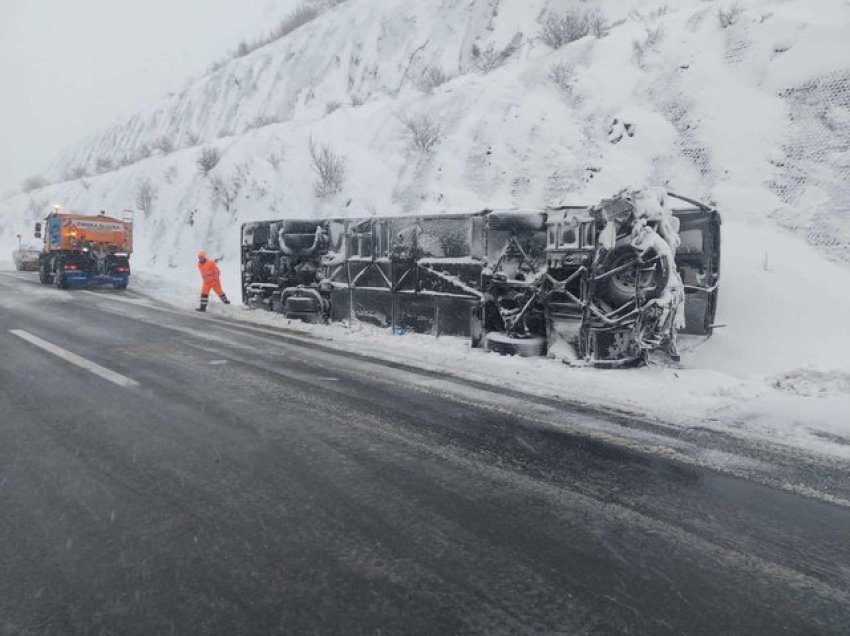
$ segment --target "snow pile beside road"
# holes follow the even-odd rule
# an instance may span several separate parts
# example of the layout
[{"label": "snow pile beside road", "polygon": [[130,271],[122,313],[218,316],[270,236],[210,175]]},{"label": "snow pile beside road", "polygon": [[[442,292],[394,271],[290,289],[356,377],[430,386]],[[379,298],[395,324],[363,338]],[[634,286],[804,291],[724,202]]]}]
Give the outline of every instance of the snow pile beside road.
[{"label": "snow pile beside road", "polygon": [[[643,369],[613,371],[567,367],[556,360],[507,358],[471,348],[465,339],[414,334],[392,335],[389,331],[364,324],[307,325],[267,312],[225,307],[212,300],[209,314],[295,331],[311,337],[332,340],[335,347],[496,385],[617,411],[641,414],[680,426],[705,428],[790,446],[850,461],[850,363],[850,332],[843,324],[850,311],[850,297],[831,283],[844,274],[843,266],[824,260],[819,254],[778,228],[767,225],[759,229],[732,222],[725,229],[729,241],[720,322],[727,324],[710,339],[681,336],[682,364],[676,367],[654,366]],[[196,302],[197,285],[180,285],[159,276],[144,274],[136,282],[135,289],[189,312]],[[769,255],[795,249],[796,261],[763,260],[763,253],[751,253],[743,246],[757,239]],[[804,311],[800,299],[787,291],[790,287],[807,291]]]},{"label": "snow pile beside road", "polygon": [[[239,223],[263,218],[382,215],[595,202],[625,187],[656,183],[717,203],[725,220],[719,321],[727,324],[710,342],[684,342],[683,369],[654,368],[618,373],[563,369],[552,361],[517,361],[486,357],[456,342],[382,336],[396,353],[519,382],[586,401],[598,401],[729,429],[747,429],[800,442],[850,444],[848,397],[841,380],[850,372],[850,274],[845,261],[850,261],[850,114],[850,48],[846,44],[850,7],[840,0],[805,1],[740,0],[736,2],[604,0],[595,4],[607,22],[605,37],[588,36],[554,50],[541,39],[545,18],[588,9],[586,3],[555,0],[347,0],[291,35],[232,62],[176,95],[108,128],[60,156],[50,170],[51,179],[121,163],[124,167],[61,183],[0,203],[0,250],[11,250],[15,232],[30,234],[31,224],[53,202],[74,210],[137,210],[135,270],[181,295],[173,301],[189,309],[197,292],[194,254],[201,246],[220,258],[226,289],[234,296],[239,284]],[[340,160],[344,173],[339,192],[318,196],[310,143]],[[221,158],[206,176],[197,164],[203,148],[215,149]],[[253,313],[251,320],[276,319]]]}]

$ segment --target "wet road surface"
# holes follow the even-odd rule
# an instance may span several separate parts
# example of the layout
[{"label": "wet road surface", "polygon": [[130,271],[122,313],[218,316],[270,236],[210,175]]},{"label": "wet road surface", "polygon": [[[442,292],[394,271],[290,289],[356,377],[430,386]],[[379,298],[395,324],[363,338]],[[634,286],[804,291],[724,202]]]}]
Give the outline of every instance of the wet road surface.
[{"label": "wet road surface", "polygon": [[276,336],[269,332],[150,306],[142,297],[40,288],[31,274],[0,274],[0,634],[445,634],[449,633],[646,634],[850,634],[850,509],[668,458],[530,422],[487,391]]}]

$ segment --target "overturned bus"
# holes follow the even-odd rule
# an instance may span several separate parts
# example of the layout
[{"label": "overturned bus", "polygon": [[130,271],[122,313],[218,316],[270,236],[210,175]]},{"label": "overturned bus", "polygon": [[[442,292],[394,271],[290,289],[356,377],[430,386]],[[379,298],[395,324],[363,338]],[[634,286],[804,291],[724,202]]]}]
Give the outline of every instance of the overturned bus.
[{"label": "overturned bus", "polygon": [[716,210],[693,199],[652,188],[622,192],[595,205],[534,210],[489,210],[468,214],[249,222],[242,226],[242,302],[310,322],[357,320],[400,331],[469,337],[473,346],[504,354],[549,355],[574,365],[625,366],[643,363],[651,352],[660,351],[677,360],[676,333],[711,335],[717,306],[720,256],[720,216]]}]

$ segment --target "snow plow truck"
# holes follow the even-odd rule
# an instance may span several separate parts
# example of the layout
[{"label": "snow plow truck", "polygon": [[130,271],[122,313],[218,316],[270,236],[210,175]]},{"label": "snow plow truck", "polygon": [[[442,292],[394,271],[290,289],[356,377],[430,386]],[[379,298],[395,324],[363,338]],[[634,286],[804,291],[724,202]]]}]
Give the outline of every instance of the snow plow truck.
[{"label": "snow plow truck", "polygon": [[42,223],[35,224],[35,237],[44,239],[43,251],[40,255],[38,268],[40,283],[52,284],[61,289],[98,286],[111,286],[117,289],[126,289],[129,283],[130,271],[129,258],[132,252],[133,226],[131,217],[119,219],[108,216],[102,212],[98,215],[85,215],[62,212],[56,208]]}]

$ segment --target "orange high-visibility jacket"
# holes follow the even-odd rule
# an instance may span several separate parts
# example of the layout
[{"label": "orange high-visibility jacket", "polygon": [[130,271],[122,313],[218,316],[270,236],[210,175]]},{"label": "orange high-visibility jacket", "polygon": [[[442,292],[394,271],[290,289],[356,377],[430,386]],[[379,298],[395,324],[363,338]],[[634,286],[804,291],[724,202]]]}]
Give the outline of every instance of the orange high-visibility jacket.
[{"label": "orange high-visibility jacket", "polygon": [[217,282],[220,277],[220,271],[215,262],[211,259],[206,259],[203,263],[199,262],[198,264],[198,268],[205,283],[210,283]]}]

